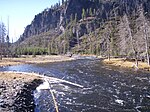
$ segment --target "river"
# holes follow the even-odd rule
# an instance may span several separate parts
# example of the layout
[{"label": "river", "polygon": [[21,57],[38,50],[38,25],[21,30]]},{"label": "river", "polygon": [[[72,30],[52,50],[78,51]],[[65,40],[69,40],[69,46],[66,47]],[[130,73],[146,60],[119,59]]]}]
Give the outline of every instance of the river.
[{"label": "river", "polygon": [[[70,61],[66,62],[62,62],[42,64],[33,64],[27,65],[29,64],[22,65],[12,66],[0,68],[0,71],[9,71],[30,72],[34,72],[61,79],[75,83],[83,86],[83,88],[78,87],[65,83],[55,83],[51,84],[51,88],[56,98],[60,112],[150,112],[150,74],[141,72],[131,71],[123,69],[109,67],[101,63],[101,60],[93,59],[80,59],[78,60]],[[39,92],[35,91],[35,99],[36,105],[35,112],[55,112],[54,104],[49,90],[42,90]]]}]

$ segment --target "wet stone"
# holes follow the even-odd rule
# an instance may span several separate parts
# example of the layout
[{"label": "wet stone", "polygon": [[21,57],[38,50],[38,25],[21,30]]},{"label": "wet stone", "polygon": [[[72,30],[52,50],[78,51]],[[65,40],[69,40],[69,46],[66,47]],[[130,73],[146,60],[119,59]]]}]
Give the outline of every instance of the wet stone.
[{"label": "wet stone", "polygon": [[12,80],[14,81],[1,81],[0,79],[0,112],[33,112],[34,110],[34,106],[35,108],[33,97],[33,93],[32,93],[39,84],[41,84],[42,81],[38,80],[40,81],[35,81],[28,83],[24,84],[24,82],[22,81]]}]

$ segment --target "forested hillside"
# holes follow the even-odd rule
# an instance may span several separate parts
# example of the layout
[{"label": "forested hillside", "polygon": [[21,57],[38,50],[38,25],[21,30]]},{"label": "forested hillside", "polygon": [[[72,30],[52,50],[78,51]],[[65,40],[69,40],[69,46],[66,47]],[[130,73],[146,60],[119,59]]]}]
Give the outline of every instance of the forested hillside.
[{"label": "forested hillside", "polygon": [[93,54],[107,56],[114,56],[131,57],[149,59],[150,35],[150,0],[68,0],[66,1],[62,0],[61,3],[58,3],[50,8],[46,9],[42,12],[36,15],[34,19],[31,24],[26,27],[24,32],[16,43],[17,49],[17,54],[65,54],[68,52],[78,53],[85,54]]}]

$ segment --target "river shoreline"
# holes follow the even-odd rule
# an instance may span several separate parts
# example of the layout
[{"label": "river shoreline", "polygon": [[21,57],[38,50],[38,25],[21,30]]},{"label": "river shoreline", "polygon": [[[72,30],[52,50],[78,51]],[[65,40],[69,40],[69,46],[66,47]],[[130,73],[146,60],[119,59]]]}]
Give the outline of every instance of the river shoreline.
[{"label": "river shoreline", "polygon": [[34,108],[35,108],[33,92],[36,88],[38,86],[43,82],[41,78],[37,75],[27,73],[23,73],[7,72],[0,72],[0,111],[4,112],[19,111],[27,111],[34,112]]},{"label": "river shoreline", "polygon": [[[65,106],[67,110],[81,111],[81,107],[84,111],[90,106],[82,106],[78,107],[78,102],[81,101],[82,104],[95,106],[89,110],[94,111],[106,111],[98,107],[105,107],[109,112],[114,110],[119,111],[123,110],[124,111],[128,110],[130,111],[134,111],[134,109],[138,108],[138,110],[149,110],[148,106],[149,98],[149,75],[145,74],[140,74],[136,75],[131,73],[127,73],[127,75],[122,72],[117,72],[113,70],[107,70],[110,68],[101,63],[102,59],[92,61],[85,58],[85,60],[77,60],[77,62],[73,61],[65,63],[54,63],[54,71],[61,67],[60,72],[64,72],[66,69],[69,74],[62,74],[62,76],[70,76],[73,72],[75,77],[65,80],[73,82],[69,79],[77,79],[73,86],[68,85],[69,83],[65,81],[65,82],[60,79],[57,79],[53,77],[49,77],[49,79],[52,83],[51,87],[55,90],[55,93],[60,92],[59,96],[60,100],[57,100],[59,105],[59,110],[63,110]],[[4,93],[2,98],[1,96],[1,100],[0,104],[4,103],[0,109],[0,111],[4,112],[19,111],[23,111],[26,109],[31,112],[34,111],[34,103],[32,93],[35,89],[40,83],[39,79],[45,80],[49,76],[36,74],[39,72],[34,73],[12,72],[15,74],[10,74],[6,75],[6,73],[13,73],[11,72],[2,72],[0,79],[5,81],[1,89],[4,89],[2,93]],[[50,108],[52,101],[47,98],[51,98],[51,94],[47,91],[42,91],[40,99],[36,100],[35,101],[36,107],[42,110],[46,110]],[[49,71],[52,64],[45,64],[49,67],[43,70]],[[50,104],[43,108],[39,108],[38,106],[42,107],[46,104]],[[59,81],[63,83],[59,84],[53,82]],[[80,93],[84,100],[81,100]],[[24,69],[30,69],[31,65],[27,68]],[[95,98],[95,89],[97,93]],[[40,104],[36,103],[36,101],[39,102],[40,100]],[[69,101],[69,105],[65,103]],[[78,75],[80,77],[74,78]],[[98,84],[97,88],[94,87]],[[95,105],[95,101],[98,102]],[[72,108],[70,104],[74,106]],[[14,90],[15,92],[16,95],[14,95]],[[45,72],[40,72],[42,74]],[[6,97],[7,93],[9,95]],[[76,84],[80,84],[79,86]],[[137,99],[135,103],[135,99]],[[58,98],[58,96],[55,97]],[[131,105],[131,107],[128,106]],[[89,94],[90,91],[90,96]]]},{"label": "river shoreline", "polygon": [[[16,112],[23,111],[34,112],[35,105],[34,102],[34,98],[33,93],[37,86],[38,87],[43,81],[42,76],[38,75],[40,74],[33,73],[29,73],[13,72],[0,72],[0,111],[5,112],[18,111]],[[4,59],[0,61],[0,67],[13,66],[13,65],[28,64],[37,64],[44,63],[59,62],[75,60],[76,59],[71,57],[58,55],[56,56],[38,56],[34,57],[30,56],[22,56],[19,58],[2,58]]]},{"label": "river shoreline", "polygon": [[4,59],[0,61],[0,67],[10,66],[24,64],[38,64],[43,63],[58,62],[67,61],[76,60],[72,57],[68,57],[64,55],[65,56],[61,55],[49,55],[51,56],[47,55],[43,55],[41,56],[35,56],[37,57],[29,56],[22,56],[19,58],[2,58]]},{"label": "river shoreline", "polygon": [[102,62],[107,65],[115,67],[127,68],[131,69],[140,70],[146,71],[150,71],[150,66],[148,66],[148,64],[144,62],[139,61],[138,63],[138,67],[136,66],[135,61],[130,61],[126,60],[123,58],[111,58],[110,60],[106,59],[105,58]]}]

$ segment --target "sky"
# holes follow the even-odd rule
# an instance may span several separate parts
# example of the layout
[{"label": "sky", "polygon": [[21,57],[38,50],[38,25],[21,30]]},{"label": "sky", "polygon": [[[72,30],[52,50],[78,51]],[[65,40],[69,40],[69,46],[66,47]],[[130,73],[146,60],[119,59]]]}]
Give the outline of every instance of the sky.
[{"label": "sky", "polygon": [[8,17],[9,19],[9,35],[11,43],[13,41],[11,40],[16,41],[19,37],[21,35],[22,35],[24,30],[27,25],[31,23],[35,16],[36,15],[44,10],[44,9],[49,8],[51,7],[49,6],[56,4],[54,3],[58,3],[59,0],[0,0],[0,17],[2,21],[3,21],[5,25],[7,30],[8,30]]}]

